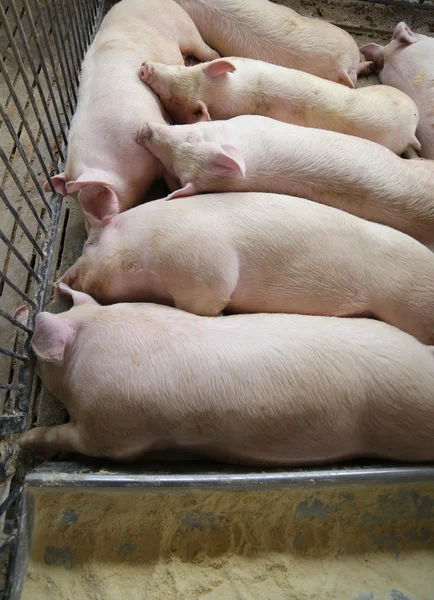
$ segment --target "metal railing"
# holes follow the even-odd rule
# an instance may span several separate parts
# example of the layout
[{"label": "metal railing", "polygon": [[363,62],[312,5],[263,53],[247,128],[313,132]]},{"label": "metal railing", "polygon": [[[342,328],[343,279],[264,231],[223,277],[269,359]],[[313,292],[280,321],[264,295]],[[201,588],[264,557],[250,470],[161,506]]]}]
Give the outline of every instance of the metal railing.
[{"label": "metal railing", "polygon": [[[76,105],[80,68],[84,55],[94,36],[105,10],[105,0],[1,0],[0,9],[0,434],[0,503],[0,520],[2,533],[0,537],[0,558],[8,564],[8,574],[2,593],[4,598],[10,598],[14,587],[11,572],[15,568],[20,509],[23,500],[19,483],[12,489],[11,484],[14,473],[15,439],[28,426],[36,387],[34,365],[29,346],[35,316],[43,308],[49,277],[50,263],[58,230],[61,201],[49,182],[50,192],[44,192],[43,185],[59,170],[64,159],[68,131]],[[28,324],[21,324],[12,314],[23,303],[32,310]]]}]

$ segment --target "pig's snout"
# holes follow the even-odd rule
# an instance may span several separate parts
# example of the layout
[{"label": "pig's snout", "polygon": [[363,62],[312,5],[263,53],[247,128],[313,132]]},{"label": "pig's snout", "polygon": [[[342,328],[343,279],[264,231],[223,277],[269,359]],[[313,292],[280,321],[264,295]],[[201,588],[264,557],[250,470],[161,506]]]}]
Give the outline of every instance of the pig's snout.
[{"label": "pig's snout", "polygon": [[151,67],[147,62],[143,62],[139,70],[139,77],[143,83],[149,83],[151,79],[152,72],[152,68]]}]

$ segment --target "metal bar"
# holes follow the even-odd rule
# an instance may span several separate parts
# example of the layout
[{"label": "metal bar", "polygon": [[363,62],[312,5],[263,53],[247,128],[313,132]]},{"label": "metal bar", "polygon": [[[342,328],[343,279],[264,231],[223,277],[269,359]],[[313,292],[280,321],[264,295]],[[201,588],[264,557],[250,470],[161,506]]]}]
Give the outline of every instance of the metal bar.
[{"label": "metal bar", "polygon": [[[28,360],[28,357],[9,350],[5,348],[1,347],[0,348],[0,354],[2,354],[19,360],[26,361]],[[8,386],[8,387],[3,389],[10,389],[12,388],[8,385],[10,384],[4,384]]]},{"label": "metal bar", "polygon": [[102,463],[96,464],[65,462],[46,462],[25,477],[26,489],[59,491],[59,487],[71,491],[92,491],[105,490],[151,492],[175,492],[192,490],[247,491],[267,491],[279,489],[315,489],[335,487],[399,485],[434,482],[434,466],[383,465],[362,467],[353,466],[287,470],[268,469],[250,470],[210,466],[195,468],[180,465],[168,471],[167,467],[157,469],[147,468],[141,465],[134,469],[121,469]]},{"label": "metal bar", "polygon": [[8,497],[4,500],[0,507],[0,517],[2,517],[17,498],[22,491],[22,486],[16,486],[10,493]]},{"label": "metal bar", "polygon": [[33,333],[33,330],[28,327],[7,313],[2,309],[0,307],[0,316],[7,320],[8,321],[15,326],[21,329],[25,332],[30,335]]},{"label": "metal bar", "polygon": [[41,278],[34,270],[18,250],[11,242],[0,228],[0,238],[5,244],[8,248],[21,263],[26,269],[33,278],[39,283],[41,282]]},{"label": "metal bar", "polygon": [[[77,101],[77,96],[76,89],[78,85],[78,78],[74,69],[72,72],[70,66],[73,66],[75,61],[74,60],[71,41],[70,36],[67,32],[65,27],[62,32],[60,25],[61,21],[65,24],[66,21],[64,17],[63,10],[61,14],[59,4],[60,3],[56,2],[54,4],[56,14],[58,21],[59,26],[59,30],[62,34],[62,44],[64,48],[65,53],[66,65],[68,71],[70,75],[71,85],[71,89],[74,99],[76,105]],[[67,45],[63,42],[67,40]],[[69,49],[69,53],[67,52],[67,48]]]},{"label": "metal bar", "polygon": [[[23,391],[23,389],[25,389],[23,385],[17,384],[0,384],[0,389],[3,389],[11,391]],[[28,358],[25,358],[27,359],[22,361],[23,362],[27,362]],[[6,417],[6,415],[1,415],[1,417]],[[12,358],[16,358],[18,357],[14,357]],[[0,350],[2,350],[1,347]]]},{"label": "metal bar", "polygon": [[[72,43],[75,50],[75,66],[74,73],[78,87],[79,82],[79,78],[78,74],[81,61],[80,56],[79,44],[77,34],[76,28],[76,24],[71,10],[70,2],[66,2],[66,10],[68,14],[69,24],[69,37],[72,38]],[[64,14],[65,7],[62,3],[62,13]]]},{"label": "metal bar", "polygon": [[27,302],[34,308],[36,307],[36,303],[24,292],[17,287],[1,269],[0,272],[0,278],[4,280],[21,298]]},{"label": "metal bar", "polygon": [[22,596],[27,569],[27,564],[29,555],[31,534],[33,526],[33,521],[34,509],[31,498],[27,498],[22,489],[17,502],[17,509],[14,516],[14,529],[16,536],[16,543],[12,545],[9,557],[6,578],[6,584],[3,593],[2,600],[19,600]]},{"label": "metal bar", "polygon": [[[57,137],[57,132],[53,122],[47,101],[41,85],[41,81],[33,60],[32,55],[19,15],[16,8],[14,0],[10,1],[10,9],[11,9],[15,19],[17,27],[25,52],[34,80],[33,84],[35,84],[39,94],[53,139],[56,145],[57,150],[63,161],[62,147]],[[52,96],[51,81],[47,78],[47,83]],[[42,56],[41,65],[46,63]],[[35,35],[35,39],[37,40],[37,35]]]},{"label": "metal bar", "polygon": [[[51,214],[51,208],[45,196],[45,194],[33,169],[26,154],[19,138],[1,102],[0,103],[0,113],[17,148],[24,163],[25,163],[27,170],[30,175],[35,186],[43,202],[50,214]],[[47,179],[49,179],[49,173],[44,161],[44,165]],[[37,144],[36,140],[34,140],[34,149]],[[43,160],[41,155],[40,161]],[[53,190],[55,189],[51,186]]]},{"label": "metal bar", "polygon": [[[14,85],[10,79],[8,72],[4,64],[2,57],[0,55],[0,70],[8,87],[11,96],[20,115],[22,124],[25,128],[41,167],[48,180],[50,175],[37,143],[32,131],[29,125],[24,111],[22,105],[15,92]],[[4,116],[6,113],[0,103],[2,117],[5,118]],[[54,188],[51,185],[53,192],[55,192]],[[40,185],[38,189],[39,192]]]},{"label": "metal bar", "polygon": [[27,205],[44,233],[47,233],[47,229],[37,212],[33,203],[27,193],[22,186],[21,182],[11,164],[4,151],[2,147],[0,147],[0,155],[6,168],[16,185],[21,195],[24,199]]},{"label": "metal bar", "polygon": [[78,0],[81,17],[82,22],[85,29],[86,37],[86,52],[91,42],[92,34],[92,28],[91,17],[89,9],[89,4],[91,3],[85,1],[83,6],[83,0]]},{"label": "metal bar", "polygon": [[44,257],[43,251],[37,243],[35,238],[30,232],[18,213],[9,200],[1,187],[0,188],[0,196],[6,205],[7,207],[14,217],[16,222],[18,223],[20,227],[39,255],[40,257]]},{"label": "metal bar", "polygon": [[[52,45],[49,40],[44,16],[39,2],[38,1],[39,21],[42,27],[44,38],[49,55],[53,70],[55,74],[57,88],[61,101],[68,128],[70,124],[70,115],[72,112],[74,104],[69,93],[68,84],[64,65],[59,48],[57,33],[53,25],[52,16],[46,4],[46,9],[52,24],[52,29],[54,44],[56,48],[58,63],[59,63],[64,85],[64,90],[67,96],[68,108],[67,107],[64,100],[62,87],[59,79],[57,75],[57,69],[54,61],[54,57],[52,51]],[[70,114],[67,113],[69,108]]]},{"label": "metal bar", "polygon": [[77,34],[77,38],[80,51],[79,57],[79,61],[78,70],[79,71],[81,63],[83,59],[85,51],[84,33],[83,28],[83,24],[79,15],[77,5],[77,0],[73,0],[72,5],[73,11],[75,15],[75,19],[74,20],[76,28]]},{"label": "metal bar", "polygon": [[[43,55],[38,33],[36,30],[34,19],[27,0],[22,0],[35,42],[41,67],[43,71],[46,83],[49,89],[53,106],[64,144],[67,144],[67,139],[66,134],[61,117],[57,101],[55,96],[51,78],[49,76],[44,55]],[[64,160],[63,151],[59,142],[57,145],[61,159]],[[56,79],[57,91],[60,98],[61,91]],[[56,78],[55,68],[53,68],[53,78]],[[46,50],[50,50],[49,45]]]},{"label": "metal bar", "polygon": [[28,98],[31,104],[40,129],[40,132],[44,140],[48,152],[52,161],[55,162],[55,157],[39,112],[24,65],[14,37],[9,25],[4,8],[0,2],[0,19],[2,20],[4,28],[15,57],[19,66],[21,76],[25,85],[28,94]]},{"label": "metal bar", "polygon": [[68,75],[69,83],[68,85],[65,80],[65,84],[69,96],[69,91],[72,93],[72,98],[70,102],[71,109],[71,115],[74,111],[76,106],[77,100],[74,81],[72,75],[66,49],[64,35],[60,27],[59,10],[58,12],[57,2],[54,3],[55,9],[55,19],[51,10],[51,6],[47,3],[46,4],[47,9],[52,25],[53,33],[56,25],[57,32],[56,36],[57,42],[60,37],[61,52],[57,43],[56,46],[59,60],[62,70],[65,64],[66,66],[66,71]]}]

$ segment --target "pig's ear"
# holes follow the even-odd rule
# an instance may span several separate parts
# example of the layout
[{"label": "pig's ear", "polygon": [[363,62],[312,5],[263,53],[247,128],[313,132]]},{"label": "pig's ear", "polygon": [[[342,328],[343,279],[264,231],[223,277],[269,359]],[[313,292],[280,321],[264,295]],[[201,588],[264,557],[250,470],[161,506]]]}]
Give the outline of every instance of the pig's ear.
[{"label": "pig's ear", "polygon": [[235,65],[228,59],[222,58],[223,59],[218,59],[211,62],[207,63],[203,70],[209,77],[214,78],[218,78],[226,73],[230,73],[235,71],[236,69]]},{"label": "pig's ear", "polygon": [[56,315],[46,312],[42,312],[36,317],[35,330],[32,339],[32,346],[37,358],[44,362],[59,363],[63,361],[66,344],[74,339],[75,335],[73,327],[68,323],[66,319],[61,319]]},{"label": "pig's ear", "polygon": [[95,224],[106,224],[112,218],[119,213],[119,202],[117,197],[113,190],[103,185],[94,185],[85,187],[79,191],[78,199],[84,213],[90,225]]},{"label": "pig's ear", "polygon": [[378,69],[382,69],[384,65],[384,57],[383,53],[385,48],[379,44],[371,43],[360,48],[359,50],[366,60],[370,62],[373,61]]},{"label": "pig's ear", "polygon": [[188,182],[181,188],[169,194],[166,198],[166,200],[171,200],[176,198],[185,197],[186,197],[198,194],[199,192],[195,186],[190,182]]},{"label": "pig's ear", "polygon": [[217,148],[213,158],[214,164],[227,170],[234,174],[241,174],[244,178],[246,174],[246,166],[244,158],[239,150],[235,146],[224,144]]},{"label": "pig's ear", "polygon": [[405,22],[400,22],[396,27],[393,34],[392,39],[393,39],[404,45],[408,45],[413,43],[417,41],[415,35]]},{"label": "pig's ear", "polygon": [[66,284],[59,281],[54,284],[55,289],[57,294],[61,297],[67,298],[71,298],[73,302],[74,306],[86,304],[91,304],[99,306],[99,304],[89,295],[83,292],[77,291],[72,289]]},{"label": "pig's ear", "polygon": [[204,121],[210,121],[211,119],[210,115],[204,102],[202,101],[197,101],[192,105],[190,114],[188,116],[187,120],[187,124],[193,124],[197,122]]},{"label": "pig's ear", "polygon": [[[67,196],[66,180],[67,182],[65,173],[61,173],[56,175],[51,178],[51,183],[55,190],[58,195],[63,196]],[[46,182],[43,187],[44,191],[48,192],[51,191],[51,187],[49,183],[50,182]]]},{"label": "pig's ear", "polygon": [[90,224],[105,222],[114,216],[119,212],[119,202],[117,196],[108,182],[106,174],[104,172],[96,170],[92,170],[82,174],[78,179],[67,183],[66,188],[69,194],[78,192],[78,199],[84,213]]},{"label": "pig's ear", "polygon": [[29,317],[30,311],[29,307],[27,305],[23,305],[23,306],[18,307],[13,314],[13,318],[17,320],[20,323],[25,326],[27,326]]}]

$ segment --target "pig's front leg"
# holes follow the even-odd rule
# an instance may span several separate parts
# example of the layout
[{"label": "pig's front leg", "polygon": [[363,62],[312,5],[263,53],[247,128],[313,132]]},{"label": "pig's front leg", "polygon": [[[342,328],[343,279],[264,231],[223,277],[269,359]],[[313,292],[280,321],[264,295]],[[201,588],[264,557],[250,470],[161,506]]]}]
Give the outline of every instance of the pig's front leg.
[{"label": "pig's front leg", "polygon": [[34,453],[40,458],[44,460],[49,460],[53,458],[60,452],[70,452],[88,454],[89,452],[82,440],[75,424],[71,423],[67,423],[56,427],[40,427],[34,428],[25,433],[19,440],[19,444],[22,449],[30,451]]},{"label": "pig's front leg", "polygon": [[219,315],[224,309],[230,301],[230,296],[223,296],[220,294],[216,295],[212,291],[208,293],[196,295],[190,293],[178,294],[176,298],[174,298],[176,308],[183,311],[192,313],[201,316],[207,316],[211,317]]},{"label": "pig's front leg", "polygon": [[173,175],[166,170],[165,169],[164,175],[164,179],[168,188],[171,193],[177,190],[181,187],[182,187],[178,179]]}]

